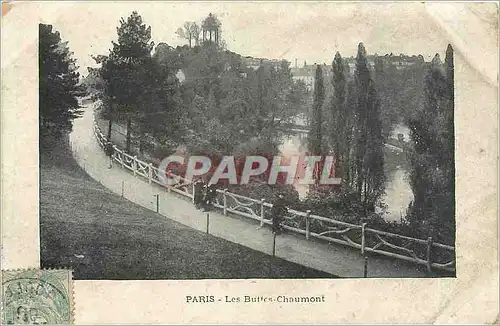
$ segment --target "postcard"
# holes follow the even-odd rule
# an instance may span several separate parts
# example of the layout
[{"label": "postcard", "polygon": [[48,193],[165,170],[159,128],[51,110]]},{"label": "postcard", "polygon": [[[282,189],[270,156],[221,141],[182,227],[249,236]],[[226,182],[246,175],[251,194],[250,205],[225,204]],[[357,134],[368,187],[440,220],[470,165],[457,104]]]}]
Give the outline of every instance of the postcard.
[{"label": "postcard", "polygon": [[12,2],[2,3],[2,235],[2,322],[9,324],[245,324],[498,323],[498,3],[346,2],[155,2],[56,2]]}]

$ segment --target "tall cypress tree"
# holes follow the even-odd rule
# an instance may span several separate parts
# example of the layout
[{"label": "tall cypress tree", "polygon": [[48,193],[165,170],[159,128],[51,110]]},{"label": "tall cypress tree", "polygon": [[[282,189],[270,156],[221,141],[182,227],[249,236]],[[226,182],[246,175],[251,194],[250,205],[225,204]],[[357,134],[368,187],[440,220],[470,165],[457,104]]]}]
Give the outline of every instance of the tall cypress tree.
[{"label": "tall cypress tree", "polygon": [[[322,139],[323,135],[322,126],[323,120],[322,111],[325,95],[324,85],[323,80],[323,72],[321,66],[318,65],[316,68],[315,77],[313,99],[312,114],[312,118],[308,138],[308,145],[310,154],[317,156],[321,156],[323,151],[323,146]],[[316,169],[317,173],[318,174],[320,173],[320,169]],[[316,176],[316,180],[318,180],[318,175]]]},{"label": "tall cypress tree", "polygon": [[350,144],[352,131],[352,115],[347,104],[347,82],[346,78],[345,65],[339,52],[337,52],[332,63],[332,69],[333,75],[332,79],[333,93],[333,98],[330,103],[330,120],[329,133],[330,145],[334,152],[335,158],[335,174],[343,179],[344,184],[349,184],[349,171],[348,167],[349,163]]},{"label": "tall cypress tree", "polygon": [[410,121],[410,133],[413,145],[410,154],[411,169],[410,181],[414,196],[414,200],[410,206],[409,218],[410,222],[421,237],[431,236],[438,241],[453,244],[455,237],[455,230],[454,211],[455,207],[454,194],[454,164],[453,91],[449,88],[454,84],[449,80],[453,78],[453,53],[450,46],[447,52],[447,60],[444,67],[438,55],[435,56],[430,65],[424,84],[424,106],[416,111]]},{"label": "tall cypress tree", "polygon": [[[344,189],[352,193],[353,189],[355,189],[356,175],[356,141],[357,131],[356,127],[357,121],[356,111],[357,103],[356,86],[354,80],[349,80],[347,84],[347,92],[346,109],[349,114],[350,120],[350,126],[347,128],[346,141],[348,145],[348,149],[346,150],[345,165],[344,169],[345,173],[343,181]],[[348,185],[348,189],[344,188]]]},{"label": "tall cypress tree", "polygon": [[374,211],[374,207],[376,202],[383,192],[385,179],[384,170],[384,155],[383,151],[384,145],[384,139],[382,131],[383,127],[381,117],[381,105],[375,89],[373,81],[370,80],[368,91],[368,95],[367,130],[367,146],[365,151],[364,168],[365,179],[364,182],[363,196],[364,200],[363,205],[365,211]]},{"label": "tall cypress tree", "polygon": [[357,197],[363,208],[365,215],[374,211],[376,202],[383,192],[384,181],[383,172],[383,148],[382,125],[380,115],[380,104],[368,67],[365,47],[361,42],[358,46],[358,52],[356,60],[356,67],[354,79],[356,91],[356,95],[355,150],[355,190]]},{"label": "tall cypress tree", "polygon": [[356,89],[356,111],[355,140],[356,144],[355,151],[355,190],[359,201],[362,201],[363,185],[365,175],[363,169],[364,165],[363,162],[365,155],[367,144],[367,125],[368,97],[368,87],[370,79],[370,73],[367,66],[366,50],[363,43],[359,43],[356,61],[354,80]]}]

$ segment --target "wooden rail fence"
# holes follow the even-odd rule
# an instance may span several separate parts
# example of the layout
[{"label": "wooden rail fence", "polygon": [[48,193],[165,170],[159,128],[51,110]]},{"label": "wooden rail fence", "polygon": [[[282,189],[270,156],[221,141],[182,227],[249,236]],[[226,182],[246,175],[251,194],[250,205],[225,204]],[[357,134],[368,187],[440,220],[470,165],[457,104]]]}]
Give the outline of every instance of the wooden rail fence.
[{"label": "wooden rail fence", "polygon": [[[289,210],[288,214],[283,222],[283,227],[288,230],[303,235],[308,239],[315,238],[359,249],[361,254],[373,253],[426,266],[429,272],[434,269],[454,272],[456,267],[455,247],[433,242],[432,238],[424,239],[414,238],[369,228],[366,223],[359,225],[344,222],[312,214],[308,211]],[[123,168],[129,170],[134,176],[145,179],[150,184],[154,183],[164,187],[169,192],[174,192],[192,200],[194,199],[194,185],[192,181],[181,176],[171,175],[178,183],[170,186],[161,181],[161,176],[157,167],[150,163],[144,162],[128,154],[123,150],[114,145],[113,160]],[[255,199],[218,189],[214,204],[226,216],[230,213],[245,217],[259,222],[261,226],[272,224],[270,213],[271,204],[262,199]],[[100,146],[104,148],[107,140],[95,121],[94,123],[94,134]]]}]

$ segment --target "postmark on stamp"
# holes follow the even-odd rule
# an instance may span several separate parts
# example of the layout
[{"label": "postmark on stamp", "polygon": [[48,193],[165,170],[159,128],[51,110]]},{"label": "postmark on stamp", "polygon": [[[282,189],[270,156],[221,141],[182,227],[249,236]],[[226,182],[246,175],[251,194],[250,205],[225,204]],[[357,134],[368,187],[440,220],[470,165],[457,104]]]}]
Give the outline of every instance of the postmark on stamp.
[{"label": "postmark on stamp", "polygon": [[72,295],[73,291],[71,270],[62,269],[54,270],[46,270],[30,269],[32,270],[2,271],[2,324],[69,324],[73,323],[73,304]]}]

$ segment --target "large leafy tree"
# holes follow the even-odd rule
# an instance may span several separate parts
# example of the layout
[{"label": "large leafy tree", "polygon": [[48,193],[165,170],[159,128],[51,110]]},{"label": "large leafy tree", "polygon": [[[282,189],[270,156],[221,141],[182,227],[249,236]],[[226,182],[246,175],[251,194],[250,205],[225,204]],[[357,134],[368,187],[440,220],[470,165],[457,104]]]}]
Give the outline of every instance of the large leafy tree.
[{"label": "large leafy tree", "polygon": [[133,12],[126,20],[123,17],[120,21],[120,25],[117,29],[118,38],[117,42],[112,42],[113,46],[108,57],[100,56],[96,58],[97,63],[102,63],[101,74],[106,83],[105,93],[109,103],[109,112],[108,116],[110,121],[117,118],[126,120],[127,126],[126,149],[130,153],[131,143],[132,122],[134,118],[140,117],[140,108],[144,105],[144,101],[150,94],[149,81],[154,80],[151,76],[152,63],[151,52],[154,45],[151,39],[151,28],[146,26],[143,22],[142,18],[137,12]]},{"label": "large leafy tree", "polygon": [[41,141],[46,136],[58,137],[65,133],[70,132],[72,128],[72,121],[76,118],[80,116],[82,112],[79,108],[77,97],[82,92],[78,85],[79,81],[79,74],[77,71],[76,60],[72,58],[72,53],[68,47],[68,42],[62,42],[59,32],[53,30],[52,25],[39,24],[39,120]]},{"label": "large leafy tree", "polygon": [[179,37],[187,40],[190,48],[192,47],[193,40],[195,43],[195,45],[199,45],[199,40],[200,36],[201,28],[196,22],[186,21],[176,32],[177,36]]}]

